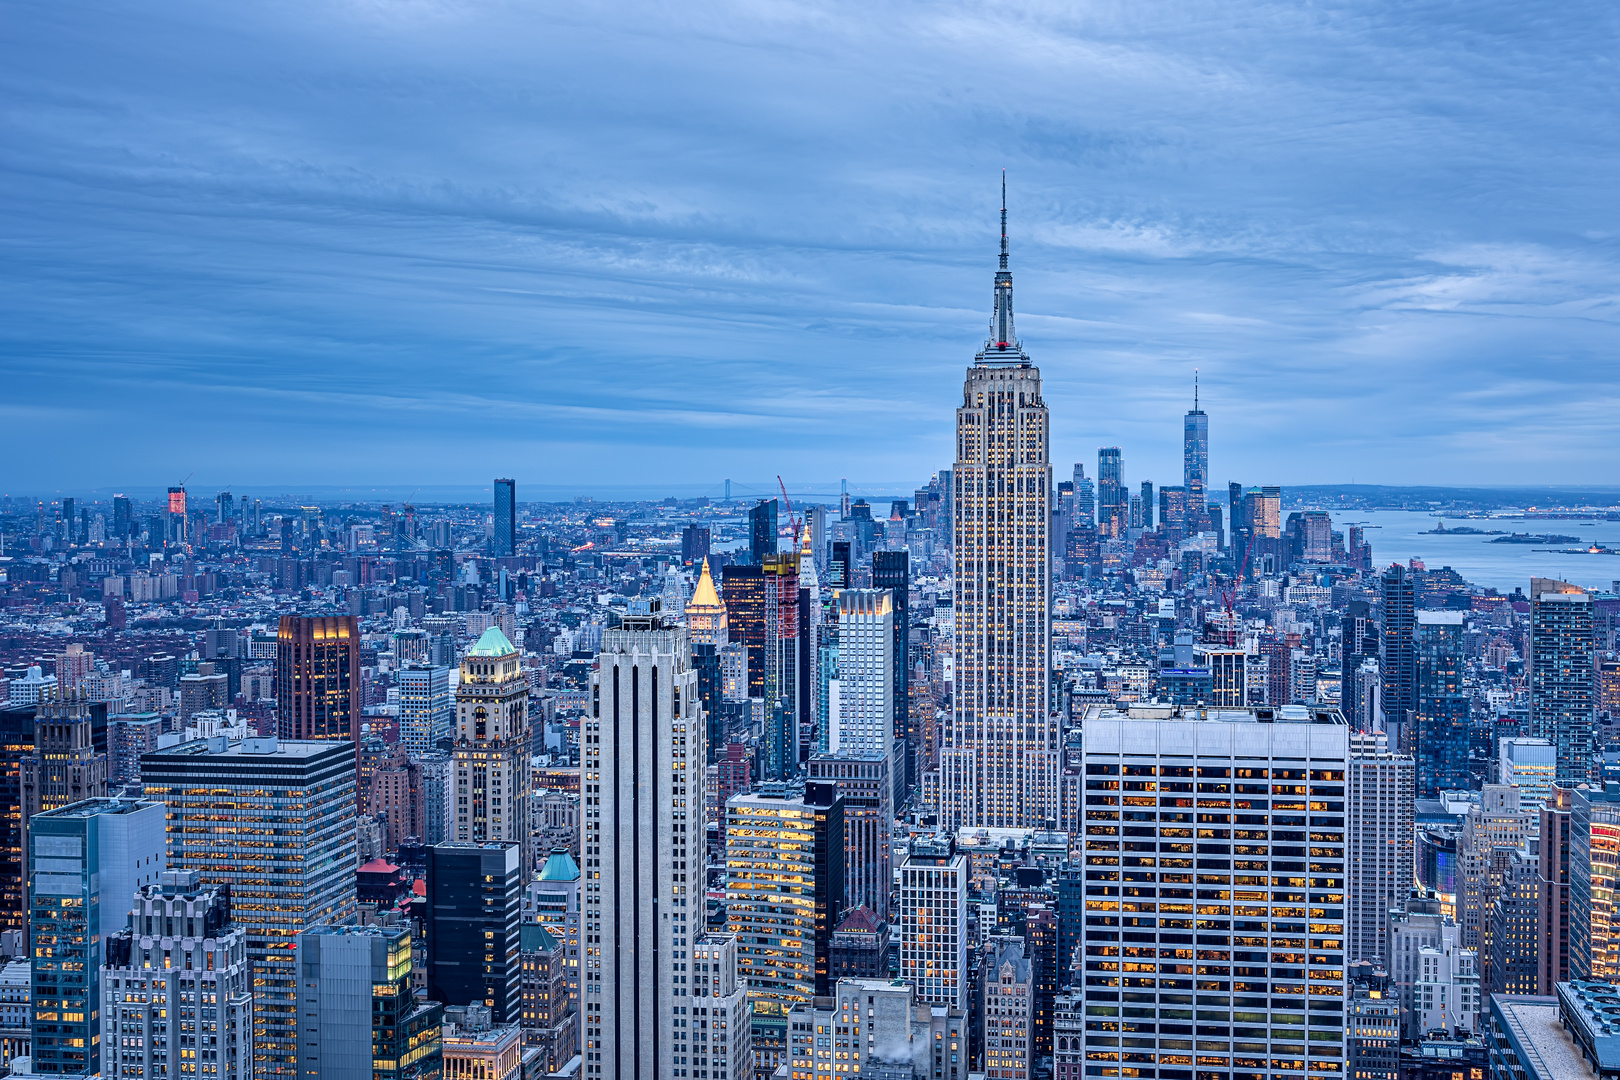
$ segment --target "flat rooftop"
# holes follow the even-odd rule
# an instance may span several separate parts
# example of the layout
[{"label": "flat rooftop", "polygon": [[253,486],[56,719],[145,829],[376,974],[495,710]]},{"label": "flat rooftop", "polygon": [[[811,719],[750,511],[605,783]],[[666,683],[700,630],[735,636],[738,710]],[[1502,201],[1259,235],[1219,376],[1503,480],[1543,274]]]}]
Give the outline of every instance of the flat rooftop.
[{"label": "flat rooftop", "polygon": [[1343,714],[1337,706],[1316,706],[1294,705],[1271,707],[1234,708],[1190,705],[1150,705],[1132,705],[1123,710],[1105,708],[1095,718],[1103,720],[1133,720],[1281,724],[1315,724],[1348,726]]},{"label": "flat rooftop", "polygon": [[1597,1073],[1593,1071],[1561,1023],[1559,1006],[1554,998],[1519,998],[1497,995],[1493,1003],[1506,1023],[1510,1039],[1528,1067],[1538,1069],[1537,1076],[1562,1080],[1597,1080]]},{"label": "flat rooftop", "polygon": [[330,751],[335,747],[353,745],[349,739],[320,740],[281,740],[273,738],[249,738],[231,742],[222,737],[197,739],[149,752],[142,757],[190,758],[203,756],[227,759],[251,759],[276,758],[308,759]]},{"label": "flat rooftop", "polygon": [[55,820],[86,818],[96,816],[129,814],[144,809],[163,804],[143,799],[118,799],[98,798],[85,800],[39,814],[37,817]]}]

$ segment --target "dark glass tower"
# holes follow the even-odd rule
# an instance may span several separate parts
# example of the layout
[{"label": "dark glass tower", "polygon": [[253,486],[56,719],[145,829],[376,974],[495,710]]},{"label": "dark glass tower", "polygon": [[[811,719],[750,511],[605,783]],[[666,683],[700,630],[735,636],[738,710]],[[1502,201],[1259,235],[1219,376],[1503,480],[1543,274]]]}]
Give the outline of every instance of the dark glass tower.
[{"label": "dark glass tower", "polygon": [[1383,705],[1388,725],[1399,725],[1391,728],[1392,736],[1398,731],[1398,739],[1392,738],[1403,752],[1413,752],[1413,734],[1411,727],[1416,705],[1416,660],[1414,642],[1415,610],[1415,584],[1410,569],[1397,564],[1389,567],[1382,576],[1383,622]]},{"label": "dark glass tower", "polygon": [[747,653],[748,697],[764,698],[766,624],[764,571],[758,566],[727,564],[721,568],[722,596],[727,613],[730,639],[743,645]]},{"label": "dark glass tower", "polygon": [[1097,513],[1099,534],[1108,537],[1122,536],[1128,516],[1128,497],[1122,481],[1122,461],[1120,447],[1106,447],[1098,450],[1098,502]]},{"label": "dark glass tower", "polygon": [[494,534],[492,542],[492,554],[497,557],[510,557],[516,554],[516,516],[515,479],[495,479],[494,484]]},{"label": "dark glass tower", "polygon": [[1412,641],[1416,664],[1415,729],[1417,799],[1436,799],[1441,790],[1467,790],[1470,786],[1468,751],[1469,699],[1463,686],[1462,635],[1464,613],[1457,611],[1416,611]]},{"label": "dark glass tower", "polygon": [[1565,582],[1535,577],[1532,581],[1530,661],[1529,665],[1531,735],[1551,739],[1556,751],[1556,778],[1559,783],[1575,784],[1597,779],[1602,759],[1594,753],[1594,607],[1591,595]]},{"label": "dark glass tower", "polygon": [[497,1025],[518,1022],[521,1010],[520,918],[523,883],[518,844],[447,842],[428,848],[426,937],[428,949],[428,998],[450,1005],[487,1004]]},{"label": "dark glass tower", "polygon": [[904,747],[904,762],[905,774],[900,784],[904,792],[909,792],[919,781],[917,758],[921,734],[913,723],[909,706],[909,680],[910,668],[908,652],[909,632],[908,598],[909,592],[909,550],[873,552],[872,588],[892,590],[894,606],[893,631],[894,638],[893,738]]},{"label": "dark glass tower", "polygon": [[750,562],[755,565],[762,565],[766,558],[776,555],[778,549],[778,519],[777,500],[762,500],[749,511],[750,543]]},{"label": "dark glass tower", "polygon": [[1184,417],[1184,463],[1185,513],[1184,530],[1187,535],[1195,534],[1204,528],[1208,478],[1208,417],[1197,405],[1197,386],[1195,381],[1195,406]]}]

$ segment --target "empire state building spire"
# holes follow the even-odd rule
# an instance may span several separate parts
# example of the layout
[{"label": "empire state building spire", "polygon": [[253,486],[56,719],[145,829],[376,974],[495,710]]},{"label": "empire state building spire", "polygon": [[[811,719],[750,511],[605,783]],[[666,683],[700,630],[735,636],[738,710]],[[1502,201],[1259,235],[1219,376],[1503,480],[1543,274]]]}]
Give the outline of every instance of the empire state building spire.
[{"label": "empire state building spire", "polygon": [[999,268],[994,280],[994,307],[989,336],[984,349],[977,358],[979,363],[1027,363],[1028,359],[1022,350],[1015,331],[1012,296],[1012,279],[1009,268],[1009,246],[1007,230],[1006,188],[1005,171],[1002,180],[1002,196]]}]

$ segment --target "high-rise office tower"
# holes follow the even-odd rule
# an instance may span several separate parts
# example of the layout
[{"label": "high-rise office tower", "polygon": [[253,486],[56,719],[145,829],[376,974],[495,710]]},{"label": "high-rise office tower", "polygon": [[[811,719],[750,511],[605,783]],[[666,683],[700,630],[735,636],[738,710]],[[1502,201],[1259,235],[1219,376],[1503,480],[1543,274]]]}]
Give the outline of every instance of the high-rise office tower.
[{"label": "high-rise office tower", "polygon": [[1073,476],[1074,497],[1070,528],[1082,525],[1096,525],[1096,485],[1091,478],[1086,477],[1083,463],[1075,463]]},{"label": "high-rise office tower", "polygon": [[761,692],[765,716],[765,757],[762,770],[765,778],[786,779],[799,773],[802,755],[809,747],[800,743],[803,735],[799,719],[801,703],[801,601],[799,583],[799,555],[790,552],[767,556],[762,566],[763,629],[761,650],[763,669]]},{"label": "high-rise office tower", "polygon": [[832,554],[829,562],[828,573],[829,587],[833,589],[847,588],[852,584],[851,571],[853,564],[851,549],[851,542],[834,540],[832,544]]},{"label": "high-rise office tower", "polygon": [[838,980],[830,997],[795,1006],[789,1013],[789,1070],[797,1080],[844,1080],[852,1076],[909,1076],[913,1067],[913,1040],[923,1041],[914,1034],[915,1015],[911,987],[879,978],[846,978]]},{"label": "high-rise office tower", "polygon": [[1414,879],[1415,780],[1413,758],[1390,752],[1384,734],[1351,732],[1347,778],[1348,874],[1348,961],[1381,961],[1384,956],[1388,913],[1404,897]]},{"label": "high-rise office tower", "polygon": [[1128,510],[1128,496],[1122,480],[1122,461],[1120,448],[1116,447],[1099,448],[1098,455],[1097,509],[1097,525],[1099,533],[1105,537],[1118,538],[1124,534]]},{"label": "high-rise office tower", "polygon": [[1376,659],[1379,654],[1379,630],[1370,605],[1366,600],[1351,600],[1342,618],[1340,704],[1352,728],[1361,728],[1356,706],[1362,699],[1363,693],[1360,677],[1362,664],[1369,659]]},{"label": "high-rise office tower", "polygon": [[1563,581],[1533,578],[1531,584],[1531,638],[1527,674],[1530,690],[1530,734],[1551,740],[1557,753],[1557,781],[1576,785],[1599,776],[1600,760],[1594,752],[1593,732],[1595,715],[1593,601],[1589,594]]},{"label": "high-rise office tower", "polygon": [[[1085,1002],[1088,1010],[1128,1006],[1140,1032],[1156,1023],[1157,1033],[1132,1038],[1133,1053],[1155,1056],[1159,1065],[1187,1063],[1195,1005],[1206,1025],[1196,1052],[1213,1075],[1258,1074],[1269,1078],[1340,1072],[1342,1067],[1345,1003],[1346,774],[1350,764],[1348,731],[1338,710],[1291,706],[1262,710],[1179,710],[1166,719],[1137,719],[1115,712],[1087,718],[1084,745],[1086,902],[1083,948]],[[1114,1031],[1087,1030],[1088,1055],[1119,1052],[1121,1044]],[[1133,959],[1156,947],[1156,965]],[[1134,953],[1116,955],[1123,938]]]},{"label": "high-rise office tower", "polygon": [[[954,529],[954,702],[941,749],[941,825],[1035,827],[1055,813],[1059,751],[1057,726],[1049,710],[1050,550],[1050,467],[1048,413],[1041,396],[1041,378],[1014,334],[1011,277],[1003,206],[1000,267],[996,275],[991,336],[967,373],[957,424]],[[1117,467],[1112,475],[1116,499],[1119,489]]]},{"label": "high-rise office tower", "polygon": [[793,1005],[830,992],[830,949],[832,934],[840,918],[844,893],[844,805],[834,783],[810,781],[801,788],[769,783],[754,793],[735,795],[726,803],[727,929],[738,938],[738,974],[746,980],[751,998]]},{"label": "high-rise office tower", "polygon": [[113,498],[113,537],[121,544],[128,540],[136,528],[131,502],[126,496],[116,494]]},{"label": "high-rise office tower", "polygon": [[33,881],[29,913],[29,941],[34,952],[30,1007],[32,1058],[25,1066],[13,1061],[13,1073],[93,1077],[102,1071],[103,1025],[101,975],[108,939],[123,926],[136,890],[157,881],[164,868],[164,806],[148,800],[88,799],[39,814],[29,822],[30,870]]},{"label": "high-rise office tower", "polygon": [[711,548],[711,531],[708,527],[689,523],[682,531],[682,565],[696,565],[699,561],[707,561]]},{"label": "high-rise office tower", "polygon": [[1190,504],[1185,489],[1179,486],[1164,486],[1159,489],[1159,504],[1160,526],[1169,536],[1172,542],[1178,542],[1192,531],[1188,524]]},{"label": "high-rise office tower", "polygon": [[872,558],[872,588],[891,590],[893,615],[892,685],[893,737],[899,764],[895,771],[896,793],[895,802],[896,807],[904,805],[907,793],[918,783],[917,755],[921,736],[911,717],[909,701],[909,550],[874,552]]},{"label": "high-rise office tower", "polygon": [[1417,686],[1417,663],[1415,645],[1415,583],[1409,569],[1396,563],[1383,572],[1381,580],[1383,619],[1382,703],[1393,748],[1410,753],[1415,750],[1414,727]]},{"label": "high-rise office tower", "polygon": [[[844,805],[845,869],[844,911],[864,906],[878,921],[889,921],[892,874],[891,836],[894,828],[892,762],[877,751],[872,753],[816,754],[808,762],[807,779],[835,784]],[[727,785],[734,793],[736,785]]]},{"label": "high-rise office tower", "polygon": [[167,514],[163,526],[164,536],[154,538],[154,543],[166,542],[176,544],[183,544],[187,542],[186,489],[182,486],[168,487],[167,498]]},{"label": "high-rise office tower", "polygon": [[278,630],[276,668],[278,736],[290,740],[333,739],[358,740],[362,713],[361,692],[360,631],[354,615],[336,616],[281,616]]},{"label": "high-rise office tower", "polygon": [[[1035,1074],[1036,1051],[1034,1044],[1037,964],[1032,960],[1025,940],[1021,937],[997,935],[986,941],[982,979],[983,993],[983,1070],[1006,1080],[1030,1080]],[[1088,1052],[1094,1036],[1087,1039]]]},{"label": "high-rise office tower", "polygon": [[1436,799],[1440,790],[1462,790],[1470,787],[1468,748],[1470,701],[1463,684],[1462,636],[1464,612],[1420,610],[1414,613],[1413,646],[1416,660],[1415,743],[1419,798]]},{"label": "high-rise office tower", "polygon": [[704,865],[703,782],[706,757],[696,674],[691,667],[687,631],[659,609],[657,600],[633,600],[619,627],[604,633],[592,690],[593,709],[582,724],[582,856],[585,881],[582,903],[586,955],[581,980],[586,1077],[663,1076],[676,1039],[676,1008],[691,1008],[691,953],[704,929]]},{"label": "high-rise office tower", "polygon": [[893,591],[887,588],[841,590],[837,595],[839,661],[837,678],[831,685],[829,707],[829,752],[833,754],[873,754],[887,760],[903,755],[895,753],[895,648]]},{"label": "high-rise office tower", "polygon": [[712,764],[721,747],[725,722],[725,701],[721,651],[730,645],[728,613],[717,592],[705,556],[698,583],[684,612],[694,669],[697,675],[698,691],[705,713],[707,762]]},{"label": "high-rise office tower", "polygon": [[1476,950],[1482,961],[1489,955],[1489,914],[1502,881],[1505,854],[1522,844],[1539,822],[1538,815],[1521,806],[1519,789],[1505,785],[1485,784],[1480,795],[1480,801],[1469,808],[1458,843],[1458,921],[1462,947]]},{"label": "high-rise office tower", "polygon": [[0,707],[0,931],[27,931],[29,905],[26,899],[28,872],[26,829],[22,795],[22,763],[34,753],[36,732],[35,705]]},{"label": "high-rise office tower", "polygon": [[1482,916],[1490,925],[1488,961],[1482,965],[1482,989],[1487,997],[1494,994],[1536,994],[1538,972],[1536,915],[1537,911],[1537,871],[1535,842],[1529,839],[1524,846],[1497,855],[1499,859],[1505,854],[1505,865],[1492,907]]},{"label": "high-rise office tower", "polygon": [[183,743],[142,756],[142,776],[147,797],[167,805],[170,868],[198,871],[202,885],[230,885],[234,919],[245,932],[254,969],[254,1077],[296,1077],[297,1029],[295,938],[312,924],[346,922],[356,911],[356,747],[351,740],[285,741],[255,737],[231,744],[221,737]]},{"label": "high-rise office tower", "polygon": [[229,491],[221,491],[216,496],[216,523],[223,524],[233,520],[235,505],[232,495]]},{"label": "high-rise office tower", "polygon": [[796,772],[802,773],[809,757],[818,744],[820,733],[826,729],[828,717],[823,706],[820,637],[824,615],[820,597],[819,574],[807,527],[803,534],[797,565],[796,662],[796,699],[797,723]]},{"label": "high-rise office tower", "polygon": [[1189,535],[1205,530],[1206,508],[1207,503],[1209,433],[1207,415],[1199,407],[1197,397],[1197,384],[1195,376],[1195,407],[1184,416],[1184,456],[1185,532]]},{"label": "high-rise office tower", "polygon": [[428,663],[408,663],[398,669],[396,676],[399,698],[400,742],[411,755],[420,756],[438,748],[440,741],[453,739],[455,728],[455,706],[449,683],[449,668]]},{"label": "high-rise office tower", "polygon": [[299,1007],[303,1017],[298,1034],[298,1073],[305,1080],[373,1077],[377,1080],[437,1080],[443,1073],[441,1032],[444,1004],[438,1001],[416,1001],[411,994],[412,938],[408,925],[316,926],[298,935],[296,949],[299,972]]},{"label": "high-rise office tower", "polygon": [[522,850],[521,864],[526,875],[532,855],[527,844],[530,794],[529,771],[528,681],[517,650],[498,627],[491,626],[468,651],[462,660],[456,698],[456,735],[454,744],[456,816],[453,837],[460,842],[518,844]]},{"label": "high-rise office tower", "polygon": [[494,484],[494,531],[492,543],[492,554],[497,557],[509,557],[516,555],[516,527],[517,517],[514,479],[495,479]]},{"label": "high-rise office tower", "polygon": [[107,938],[102,972],[103,1076],[110,1077],[196,1076],[208,1080],[245,1080],[252,1075],[253,1033],[253,978],[244,931],[232,921],[229,889],[202,885],[197,871],[163,871],[158,882],[135,891],[128,926]]},{"label": "high-rise office tower", "polygon": [[482,1005],[488,1007],[496,1024],[517,1023],[520,1019],[521,987],[520,926],[524,880],[521,873],[521,845],[510,842],[470,842],[452,841],[433,846],[428,850],[426,931],[428,996],[447,1005]]},{"label": "high-rise office tower", "polygon": [[1569,981],[1572,976],[1571,961],[1571,875],[1573,789],[1555,786],[1541,808],[1539,821],[1536,896],[1538,909],[1536,920],[1538,973],[1536,994],[1555,997],[1557,983]]},{"label": "high-rise office tower", "polygon": [[767,623],[766,585],[763,568],[751,565],[726,564],[721,567],[723,596],[728,618],[728,631],[733,642],[743,646],[747,657],[747,698],[764,698],[765,662]]},{"label": "high-rise office tower", "polygon": [[1571,978],[1620,983],[1620,858],[1620,797],[1605,790],[1582,785],[1571,790],[1569,918]]},{"label": "high-rise office tower", "polygon": [[1148,530],[1154,529],[1154,487],[1153,482],[1144,480],[1140,486],[1140,497],[1142,509],[1141,514],[1141,528]]},{"label": "high-rise office tower", "polygon": [[950,834],[914,837],[900,872],[899,939],[900,954],[900,977],[915,988],[919,1002],[966,1010],[969,991],[967,901],[971,881],[966,855],[957,851]]},{"label": "high-rise office tower", "polygon": [[86,701],[76,695],[66,700],[43,701],[34,708],[32,753],[20,759],[21,818],[25,824],[39,813],[78,802],[107,796],[108,764],[106,737],[106,705]]},{"label": "high-rise office tower", "polygon": [[1530,737],[1498,738],[1498,782],[1521,788],[1521,805],[1530,809],[1537,809],[1553,794],[1556,772],[1556,751],[1548,739]]},{"label": "high-rise office tower", "polygon": [[774,498],[759,501],[749,512],[750,564],[761,565],[767,557],[774,557],[778,551],[778,505]]}]

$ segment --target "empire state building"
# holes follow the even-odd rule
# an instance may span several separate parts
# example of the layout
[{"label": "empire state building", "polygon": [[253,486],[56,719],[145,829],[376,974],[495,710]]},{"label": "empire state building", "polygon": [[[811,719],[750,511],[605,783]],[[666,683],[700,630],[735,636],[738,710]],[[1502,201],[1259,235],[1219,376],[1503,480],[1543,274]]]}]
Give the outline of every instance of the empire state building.
[{"label": "empire state building", "polygon": [[966,374],[962,403],[957,412],[957,449],[954,473],[954,703],[941,748],[941,825],[948,827],[1037,827],[1058,813],[1059,729],[1049,709],[1050,551],[1050,506],[1049,417],[1041,395],[1041,375],[1023,350],[1015,334],[1007,234],[1004,179],[999,270],[994,279],[994,306],[989,339]]}]

